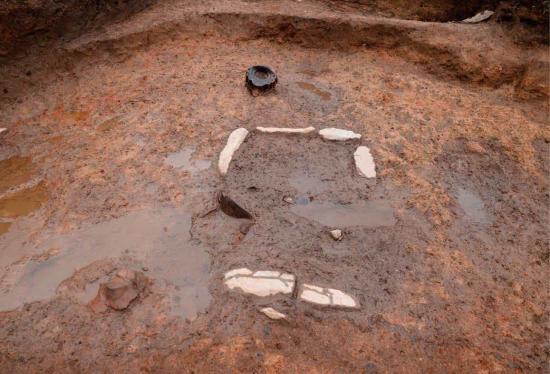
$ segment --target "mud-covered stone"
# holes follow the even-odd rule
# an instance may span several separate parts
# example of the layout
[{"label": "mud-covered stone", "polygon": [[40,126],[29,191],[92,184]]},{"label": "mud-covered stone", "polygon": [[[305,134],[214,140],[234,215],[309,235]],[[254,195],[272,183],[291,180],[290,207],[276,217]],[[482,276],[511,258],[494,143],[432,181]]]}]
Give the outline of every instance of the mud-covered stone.
[{"label": "mud-covered stone", "polygon": [[135,300],[145,289],[149,285],[149,280],[143,273],[134,271],[129,269],[122,269],[108,282],[101,284],[97,295],[90,303],[90,306],[94,312],[98,313],[106,311],[109,307],[115,310],[123,310],[127,308],[133,300]]}]

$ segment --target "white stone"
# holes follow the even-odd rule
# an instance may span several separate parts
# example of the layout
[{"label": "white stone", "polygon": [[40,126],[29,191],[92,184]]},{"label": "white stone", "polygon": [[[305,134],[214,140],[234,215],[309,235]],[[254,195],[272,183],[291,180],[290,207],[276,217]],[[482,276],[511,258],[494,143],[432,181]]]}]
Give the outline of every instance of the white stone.
[{"label": "white stone", "polygon": [[342,231],[338,229],[335,229],[330,231],[330,234],[333,239],[337,241],[341,240],[343,236]]},{"label": "white stone", "polygon": [[477,23],[482,22],[490,18],[494,13],[494,11],[486,10],[485,11],[478,13],[474,16],[463,20],[462,23],[466,23],[473,24]]},{"label": "white stone", "polygon": [[252,271],[246,268],[241,268],[239,269],[234,269],[225,273],[225,279],[231,278],[232,277],[236,275],[252,275],[253,273]]},{"label": "white stone", "polygon": [[256,130],[261,132],[268,133],[284,133],[289,134],[293,133],[302,134],[306,134],[315,131],[315,127],[299,128],[288,128],[266,127],[256,127]]},{"label": "white stone", "polygon": [[301,289],[300,298],[305,301],[321,305],[351,308],[358,308],[359,306],[358,302],[351,296],[339,290],[335,289],[318,287],[313,285],[303,284]]},{"label": "white stone", "polygon": [[360,139],[361,135],[356,133],[352,131],[342,129],[332,128],[326,128],[319,131],[319,133],[324,139],[342,141],[352,139]]},{"label": "white stone", "polygon": [[245,268],[228,271],[225,275],[225,283],[228,288],[233,289],[235,288],[240,289],[244,292],[253,294],[259,296],[268,296],[280,293],[288,294],[293,292],[295,284],[295,276],[291,274],[278,272],[279,271],[258,271],[254,272]]},{"label": "white stone", "polygon": [[6,128],[0,128],[0,135],[4,133],[5,131],[6,133],[8,129]]},{"label": "white stone", "polygon": [[374,160],[368,147],[364,146],[359,146],[356,150],[354,154],[355,164],[358,171],[361,176],[368,178],[376,178],[376,173]]},{"label": "white stone", "polygon": [[265,307],[267,308],[262,308],[260,311],[264,314],[271,319],[276,320],[285,319],[286,317],[286,315],[277,311],[274,309],[270,307]]},{"label": "white stone", "polygon": [[218,164],[219,170],[222,175],[226,175],[229,168],[230,163],[234,154],[238,149],[248,135],[248,131],[244,128],[238,128],[231,133],[228,138],[226,145],[220,154]]},{"label": "white stone", "polygon": [[284,196],[283,201],[289,204],[291,204],[295,201],[290,197],[285,197]]}]

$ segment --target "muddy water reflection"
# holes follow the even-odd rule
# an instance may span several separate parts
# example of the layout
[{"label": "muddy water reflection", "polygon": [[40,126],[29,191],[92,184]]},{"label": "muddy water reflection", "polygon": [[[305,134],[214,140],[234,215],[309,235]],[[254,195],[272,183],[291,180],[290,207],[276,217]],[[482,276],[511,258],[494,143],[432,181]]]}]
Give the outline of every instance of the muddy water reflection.
[{"label": "muddy water reflection", "polygon": [[25,157],[15,156],[0,161],[0,193],[2,193],[13,187],[17,186],[30,180],[31,177],[34,170],[33,169],[30,157]]},{"label": "muddy water reflection", "polygon": [[467,220],[476,223],[484,224],[490,221],[489,217],[487,213],[483,202],[479,196],[472,192],[463,188],[459,188],[457,192],[457,199],[459,204],[461,208],[464,212]]},{"label": "muddy water reflection", "polygon": [[210,161],[206,160],[191,160],[191,157],[194,152],[194,148],[190,147],[186,147],[177,152],[171,153],[165,158],[165,163],[175,168],[191,172],[191,173],[201,171],[210,168]]},{"label": "muddy water reflection", "polygon": [[27,215],[38,209],[47,199],[47,193],[44,181],[35,186],[17,192],[0,199],[0,217],[9,218],[18,218],[16,217]]},{"label": "muddy water reflection", "polygon": [[302,171],[292,173],[288,180],[290,185],[300,193],[304,194],[308,193],[317,194],[325,191],[330,187],[320,179],[306,174]]},{"label": "muddy water reflection", "polygon": [[1,235],[7,232],[9,229],[12,223],[10,222],[0,222],[0,235]]},{"label": "muddy water reflection", "polygon": [[100,259],[109,258],[130,257],[132,260],[150,268],[146,274],[157,282],[165,282],[174,286],[176,290],[172,297],[173,312],[191,319],[208,306],[210,299],[208,288],[209,256],[199,245],[191,241],[189,230],[191,226],[191,213],[177,209],[163,209],[134,212],[123,217],[94,225],[89,225],[70,233],[49,240],[42,245],[44,252],[49,248],[56,247],[61,249],[60,253],[42,262],[32,261],[26,265],[21,276],[12,289],[0,295],[0,310],[7,310],[19,307],[26,302],[46,299],[54,296],[58,285],[65,279],[71,276],[74,271]]},{"label": "muddy water reflection", "polygon": [[345,205],[327,202],[320,202],[314,201],[307,205],[297,205],[292,207],[291,211],[295,214],[308,219],[313,220],[327,227],[347,227],[356,226],[371,227],[390,226],[395,224],[395,220],[392,207],[384,200],[371,201],[353,204]]}]

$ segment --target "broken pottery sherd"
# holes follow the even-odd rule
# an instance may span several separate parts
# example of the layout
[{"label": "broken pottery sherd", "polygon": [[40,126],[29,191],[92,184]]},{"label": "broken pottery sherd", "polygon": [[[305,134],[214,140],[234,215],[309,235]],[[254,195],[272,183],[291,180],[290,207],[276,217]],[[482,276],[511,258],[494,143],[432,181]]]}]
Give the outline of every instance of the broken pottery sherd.
[{"label": "broken pottery sherd", "polygon": [[256,127],[256,130],[260,132],[267,133],[274,133],[295,134],[306,134],[315,131],[315,127],[299,128],[288,128],[266,127]]},{"label": "broken pottery sherd", "polygon": [[245,267],[227,272],[224,277],[226,286],[231,289],[235,289],[236,288],[248,293],[263,297],[280,293],[285,294],[289,294],[293,292],[295,284],[295,276],[292,274],[275,271],[259,271],[253,272]]},{"label": "broken pottery sherd", "polygon": [[368,147],[364,146],[359,146],[356,150],[354,154],[354,158],[356,167],[360,175],[367,178],[376,178],[376,172],[374,160],[370,151]]},{"label": "broken pottery sherd", "polygon": [[325,288],[307,284],[302,284],[301,291],[299,297],[303,300],[311,303],[334,307],[355,308],[359,308],[359,303],[351,296],[337,289]]},{"label": "broken pottery sherd", "polygon": [[319,135],[325,139],[330,140],[343,141],[353,139],[360,139],[361,135],[356,133],[352,131],[342,129],[332,128],[326,128],[319,131]]},{"label": "broken pottery sherd", "polygon": [[330,233],[331,237],[336,241],[340,241],[342,239],[343,235],[342,230],[336,229],[335,230],[331,230]]},{"label": "broken pottery sherd", "polygon": [[260,311],[264,314],[269,318],[273,320],[275,320],[286,319],[286,315],[277,311],[274,309],[270,307],[265,307],[267,308],[262,308]]},{"label": "broken pottery sherd", "polygon": [[232,217],[242,219],[251,219],[253,218],[251,214],[243,208],[237,204],[234,200],[220,192],[218,196],[218,200],[220,208],[226,214]]},{"label": "broken pottery sherd", "polygon": [[219,158],[218,165],[219,170],[222,175],[226,175],[229,168],[230,163],[234,154],[240,146],[244,141],[248,134],[248,130],[244,128],[238,128],[231,133],[228,138],[226,145],[220,154]]}]

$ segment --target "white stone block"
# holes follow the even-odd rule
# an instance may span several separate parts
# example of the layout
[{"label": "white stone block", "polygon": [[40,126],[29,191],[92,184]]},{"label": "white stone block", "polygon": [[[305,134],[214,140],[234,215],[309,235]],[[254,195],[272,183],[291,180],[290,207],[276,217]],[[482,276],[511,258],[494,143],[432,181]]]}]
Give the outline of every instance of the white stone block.
[{"label": "white stone block", "polygon": [[343,141],[353,139],[360,139],[361,135],[356,133],[352,131],[342,129],[332,128],[326,128],[319,131],[319,134],[325,139],[330,140]]},{"label": "white stone block", "polygon": [[358,308],[359,304],[353,297],[337,289],[325,288],[307,284],[303,284],[301,288],[300,297],[303,300],[312,303],[329,306],[351,308]]},{"label": "white stone block", "polygon": [[354,154],[354,158],[356,167],[360,175],[367,178],[376,178],[376,172],[374,160],[368,147],[364,146],[359,146],[356,150]]},{"label": "white stone block", "polygon": [[244,128],[238,128],[231,133],[228,138],[226,145],[220,154],[218,164],[219,170],[222,175],[226,175],[229,168],[230,163],[234,154],[240,146],[244,141],[248,134],[248,130]]},{"label": "white stone block", "polygon": [[228,288],[233,289],[237,288],[244,292],[253,294],[257,296],[268,296],[280,293],[288,294],[293,292],[295,284],[295,276],[291,274],[278,272],[279,271],[257,271],[253,273],[251,270],[244,268],[240,269],[232,270],[225,274],[225,283]]},{"label": "white stone block", "polygon": [[306,134],[315,131],[315,127],[299,128],[288,128],[266,127],[256,127],[256,130],[260,132],[267,133],[277,133],[294,134],[292,133],[299,134]]}]

